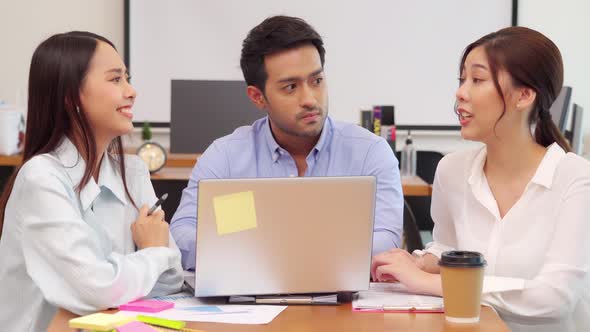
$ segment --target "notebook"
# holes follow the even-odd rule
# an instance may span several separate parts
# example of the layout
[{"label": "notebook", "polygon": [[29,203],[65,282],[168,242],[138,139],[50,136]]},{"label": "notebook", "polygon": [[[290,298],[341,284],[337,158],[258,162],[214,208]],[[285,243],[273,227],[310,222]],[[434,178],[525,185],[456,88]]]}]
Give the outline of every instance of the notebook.
[{"label": "notebook", "polygon": [[406,287],[399,283],[371,283],[368,291],[362,291],[358,293],[352,303],[353,311],[362,312],[417,312],[440,313],[444,312],[443,301],[443,297],[420,295],[409,293]]}]

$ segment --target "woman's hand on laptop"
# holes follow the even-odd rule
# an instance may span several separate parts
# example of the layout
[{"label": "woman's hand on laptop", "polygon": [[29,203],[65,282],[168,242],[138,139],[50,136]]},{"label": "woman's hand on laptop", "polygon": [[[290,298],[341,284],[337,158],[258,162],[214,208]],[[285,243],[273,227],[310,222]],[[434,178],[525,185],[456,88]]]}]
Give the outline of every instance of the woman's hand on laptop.
[{"label": "woman's hand on laptop", "polygon": [[443,292],[440,291],[440,276],[423,271],[417,264],[417,258],[406,251],[401,249],[395,249],[379,254],[373,257],[371,267],[371,276],[374,281],[385,282],[399,282],[405,285],[410,292],[422,294],[439,295]]},{"label": "woman's hand on laptop", "polygon": [[381,253],[377,255],[373,256],[371,266],[371,277],[373,281],[388,281],[395,282],[399,281],[392,275],[386,277],[390,280],[379,280],[377,273],[377,268],[384,265],[388,265],[392,264],[398,260],[397,256],[399,255],[407,257],[413,264],[416,264],[416,258],[406,251],[398,248],[395,248],[388,251]]},{"label": "woman's hand on laptop", "polygon": [[169,241],[169,225],[164,220],[164,210],[156,210],[152,215],[147,215],[149,208],[146,204],[139,211],[138,218],[131,226],[131,228],[133,239],[138,249],[142,249],[152,247],[168,247]]}]

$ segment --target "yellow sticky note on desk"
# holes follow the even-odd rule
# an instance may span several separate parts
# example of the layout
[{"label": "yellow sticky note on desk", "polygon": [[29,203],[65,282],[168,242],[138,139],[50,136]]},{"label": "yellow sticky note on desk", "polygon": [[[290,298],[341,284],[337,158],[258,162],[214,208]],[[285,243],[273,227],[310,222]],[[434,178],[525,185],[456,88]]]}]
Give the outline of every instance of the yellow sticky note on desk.
[{"label": "yellow sticky note on desk", "polygon": [[136,319],[133,317],[129,317],[111,314],[103,313],[97,313],[93,314],[71,319],[69,322],[69,327],[71,328],[88,329],[96,331],[111,331],[116,327],[130,322]]},{"label": "yellow sticky note on desk", "polygon": [[254,196],[252,191],[246,191],[220,196],[214,197],[213,200],[217,230],[218,234],[221,235],[233,233],[252,229],[257,227],[256,213],[255,209]]}]

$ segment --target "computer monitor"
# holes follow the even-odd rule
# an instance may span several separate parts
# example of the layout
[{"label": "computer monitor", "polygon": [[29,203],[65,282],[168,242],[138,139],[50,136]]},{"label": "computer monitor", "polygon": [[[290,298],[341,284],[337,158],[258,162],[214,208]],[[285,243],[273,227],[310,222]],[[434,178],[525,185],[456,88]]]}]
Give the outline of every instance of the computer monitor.
[{"label": "computer monitor", "polygon": [[555,124],[562,133],[565,133],[567,127],[568,113],[571,96],[572,92],[572,88],[568,86],[564,86],[560,92],[556,99],[552,105],[549,111]]},{"label": "computer monitor", "polygon": [[256,120],[265,116],[265,112],[258,110],[248,98],[246,92],[247,84],[243,81],[190,80],[171,80],[171,114],[170,147],[172,153],[202,153],[216,139],[231,133],[238,127],[251,124]]},{"label": "computer monitor", "polygon": [[583,108],[579,105],[574,103],[573,106],[572,118],[571,127],[570,143],[572,147],[573,152],[579,155],[583,154]]}]

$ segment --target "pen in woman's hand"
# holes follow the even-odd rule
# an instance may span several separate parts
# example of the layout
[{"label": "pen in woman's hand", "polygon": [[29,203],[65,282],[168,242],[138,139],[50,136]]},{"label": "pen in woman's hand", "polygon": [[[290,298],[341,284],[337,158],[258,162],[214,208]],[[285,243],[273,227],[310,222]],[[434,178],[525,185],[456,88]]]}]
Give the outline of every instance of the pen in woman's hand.
[{"label": "pen in woman's hand", "polygon": [[168,196],[168,194],[166,193],[162,195],[158,200],[149,210],[147,214],[148,216],[152,214],[167,198]]}]

